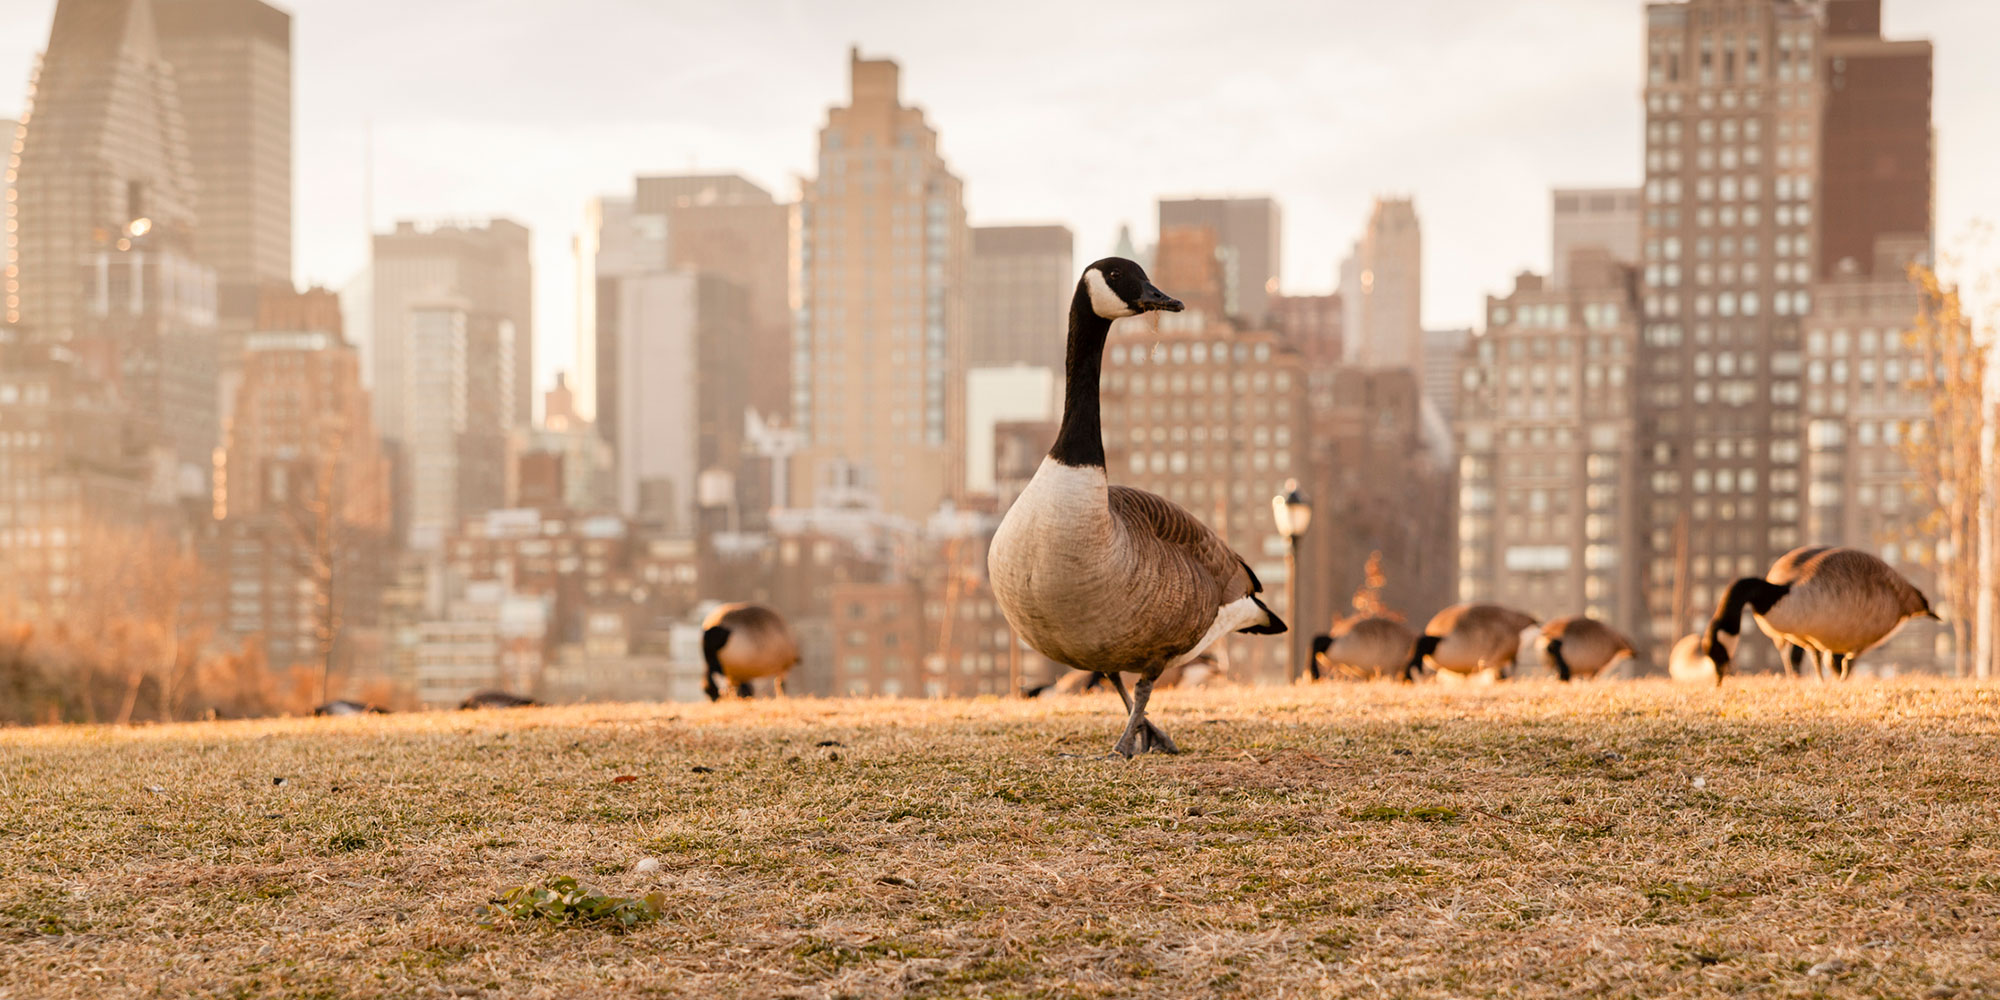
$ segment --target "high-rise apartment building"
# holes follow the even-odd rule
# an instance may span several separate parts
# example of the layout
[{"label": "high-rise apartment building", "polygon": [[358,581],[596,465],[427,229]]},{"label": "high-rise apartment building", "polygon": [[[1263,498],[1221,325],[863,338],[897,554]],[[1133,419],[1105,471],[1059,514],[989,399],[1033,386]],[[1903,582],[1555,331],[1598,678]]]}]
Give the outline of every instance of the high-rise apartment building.
[{"label": "high-rise apartment building", "polygon": [[219,322],[226,332],[243,332],[255,325],[260,287],[275,285],[289,290],[292,279],[292,83],[290,14],[259,0],[153,0],[161,56],[171,65],[186,133],[198,223],[193,240],[194,257],[217,273]]},{"label": "high-rise apartment building", "polygon": [[1461,349],[1457,431],[1459,443],[1458,598],[1463,601],[1492,601],[1518,607],[1544,619],[1580,612],[1621,625],[1644,618],[1635,564],[1638,505],[1631,391],[1638,332],[1636,276],[1599,245],[1573,253],[1563,287],[1532,274],[1520,275],[1510,295],[1488,298],[1486,332]]},{"label": "high-rise apartment building", "polygon": [[1280,295],[1272,296],[1269,303],[1271,328],[1282,335],[1304,356],[1315,370],[1338,364],[1343,356],[1344,312],[1339,294],[1302,296]]},{"label": "high-rise apartment building", "polygon": [[1641,192],[1636,188],[1556,188],[1551,193],[1552,220],[1551,231],[1552,264],[1548,284],[1557,289],[1567,284],[1570,259],[1575,250],[1588,246],[1604,247],[1615,260],[1633,264],[1640,260]]},{"label": "high-rise apartment building", "polygon": [[1068,308],[1078,277],[1073,256],[1073,235],[1066,226],[980,226],[971,229],[971,254],[967,267],[965,368],[970,369],[1024,365],[1061,371],[1065,360]]},{"label": "high-rise apartment building", "polygon": [[215,490],[216,543],[208,560],[221,590],[224,629],[238,638],[262,635],[270,664],[281,671],[295,664],[320,665],[324,639],[339,659],[341,635],[378,624],[383,560],[390,530],[390,465],[375,434],[367,391],[361,387],[359,355],[334,330],[279,329],[254,332],[245,339],[237,399],[226,424],[221,467]]},{"label": "high-rise apartment building", "polygon": [[1222,307],[1212,318],[1227,318],[1248,328],[1265,328],[1269,321],[1270,298],[1279,292],[1282,269],[1280,208],[1275,200],[1267,197],[1209,198],[1161,199],[1158,204],[1158,228],[1162,234],[1175,227],[1204,227],[1213,232],[1218,261],[1222,264]]},{"label": "high-rise apartment building", "polygon": [[[1795,511],[1801,499],[1802,325],[1814,309],[1812,282],[1826,256],[1872,258],[1875,238],[1896,232],[1928,233],[1928,61],[1878,39],[1879,3],[1868,0],[1820,5],[1777,0],[1690,0],[1647,5],[1646,166],[1642,227],[1644,327],[1639,352],[1638,438],[1645,495],[1641,537],[1650,615],[1634,637],[1662,645],[1694,627],[1732,579],[1762,574],[1776,556],[1807,540]],[[1898,52],[1873,68],[1858,66],[1862,50]],[[1829,201],[1828,182],[1843,186],[1842,201]],[[1886,158],[1869,160],[1879,139]],[[1849,203],[1858,196],[1882,208]],[[1922,126],[1903,119],[1924,114]]]},{"label": "high-rise apartment building", "polygon": [[1405,368],[1419,372],[1424,371],[1424,349],[1421,311],[1422,273],[1421,236],[1418,218],[1411,199],[1377,199],[1373,205],[1367,227],[1340,269],[1340,294],[1343,306],[1343,342],[1347,363],[1370,368]]},{"label": "high-rise apartment building", "polygon": [[1884,236],[1929,238],[1932,231],[1934,159],[1931,108],[1933,52],[1929,40],[1885,40],[1880,33],[1881,0],[1829,0],[1819,59],[1822,98],[1818,203],[1817,278],[1834,279],[1852,274],[1842,266],[1849,263],[1862,274],[1876,274],[1877,240]]},{"label": "high-rise apartment building", "polygon": [[505,402],[510,424],[493,429],[504,433],[531,421],[533,348],[532,283],[529,229],[502,218],[482,224],[398,222],[393,230],[373,237],[371,343],[363,344],[365,370],[370,372],[378,428],[386,439],[401,442],[419,433],[416,410],[434,403],[415,398],[409,358],[418,350],[442,350],[442,345],[420,345],[415,311],[445,301],[456,302],[469,320],[511,328],[512,355]]},{"label": "high-rise apartment building", "polygon": [[403,459],[402,506],[407,512],[405,537],[412,548],[435,549],[463,518],[504,506],[509,492],[509,441],[516,419],[511,408],[517,334],[510,321],[469,308],[464,299],[440,298],[412,302],[406,313],[407,348],[401,364],[407,433],[398,441]]},{"label": "high-rise apartment building", "polygon": [[1470,327],[1424,330],[1424,368],[1421,374],[1421,386],[1424,402],[1448,425],[1455,417],[1459,375],[1459,354],[1475,333]]},{"label": "high-rise apartment building", "polygon": [[[1199,311],[1118,321],[1108,339],[1102,385],[1103,435],[1111,481],[1152,491],[1184,507],[1222,534],[1246,559],[1271,593],[1266,599],[1273,607],[1284,608],[1285,568],[1285,542],[1277,533],[1269,504],[1288,478],[1303,476],[1307,451],[1306,386],[1304,358],[1276,333],[1238,330]],[[1283,675],[1283,648],[1242,644],[1234,667],[1239,677]]]},{"label": "high-rise apartment building", "polygon": [[958,401],[963,370],[965,268],[969,242],[960,180],[951,173],[938,149],[938,135],[919,109],[900,102],[898,66],[889,60],[866,60],[851,54],[852,101],[832,108],[820,134],[818,175],[805,189],[801,211],[801,301],[793,343],[794,419],[811,443],[798,455],[792,500],[808,502],[816,490],[858,488],[879,497],[885,511],[913,518],[928,515],[962,484],[962,407]]}]

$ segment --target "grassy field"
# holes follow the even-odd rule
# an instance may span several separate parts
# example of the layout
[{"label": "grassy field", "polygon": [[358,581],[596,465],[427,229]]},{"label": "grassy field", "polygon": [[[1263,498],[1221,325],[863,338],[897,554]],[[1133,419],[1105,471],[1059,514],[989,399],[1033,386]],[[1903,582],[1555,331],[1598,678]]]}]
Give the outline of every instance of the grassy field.
[{"label": "grassy field", "polygon": [[[0,997],[235,996],[479,996],[936,997],[963,996],[2000,996],[2000,689],[1944,684],[1790,685],[1751,681],[1716,691],[1652,683],[1462,689],[1342,686],[1295,691],[1161,692],[1153,712],[1187,754],[1103,761],[1121,718],[1114,696],[1021,703],[807,701],[577,708],[168,726],[0,731]],[[613,895],[661,894],[662,916],[628,930],[480,918],[503,889],[562,875]]]}]

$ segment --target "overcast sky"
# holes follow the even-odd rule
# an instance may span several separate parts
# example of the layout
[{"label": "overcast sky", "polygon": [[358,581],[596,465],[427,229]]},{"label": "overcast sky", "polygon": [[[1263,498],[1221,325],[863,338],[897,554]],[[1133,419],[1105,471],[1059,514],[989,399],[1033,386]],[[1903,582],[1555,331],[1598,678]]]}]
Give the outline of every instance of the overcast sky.
[{"label": "overcast sky", "polygon": [[[573,348],[571,241],[587,196],[626,190],[636,172],[739,171],[788,198],[814,162],[816,131],[829,104],[845,102],[848,45],[902,63],[904,101],[924,108],[965,188],[973,223],[1064,221],[1077,232],[1080,263],[1107,252],[1122,221],[1150,240],[1157,195],[1272,194],[1284,207],[1284,285],[1293,292],[1327,291],[1375,193],[1413,194],[1425,233],[1425,325],[1473,325],[1487,293],[1506,290],[1516,270],[1548,267],[1548,188],[1639,182],[1641,6],[1637,0],[1402,0],[1396,3],[1147,3],[1022,0],[982,5],[741,0],[727,4],[645,0],[298,0],[294,10],[297,154],[297,270],[300,281],[344,285],[366,261],[363,134],[373,122],[375,226],[403,217],[510,215],[535,230],[539,380],[570,364]],[[1885,0],[1890,37],[1929,37],[1937,44],[1938,233],[1950,251],[1977,219],[2000,222],[2000,139],[2000,4],[1989,0]],[[9,0],[0,6],[0,117],[19,113],[33,57],[45,42],[55,0]]]}]

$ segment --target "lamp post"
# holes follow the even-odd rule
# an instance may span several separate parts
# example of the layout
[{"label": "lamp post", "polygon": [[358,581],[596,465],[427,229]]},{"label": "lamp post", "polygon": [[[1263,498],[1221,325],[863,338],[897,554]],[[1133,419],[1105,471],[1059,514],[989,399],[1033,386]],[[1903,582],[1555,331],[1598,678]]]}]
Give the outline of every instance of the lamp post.
[{"label": "lamp post", "polygon": [[1312,511],[1311,503],[1300,490],[1294,478],[1285,482],[1284,491],[1272,499],[1272,508],[1277,531],[1287,539],[1286,569],[1288,624],[1290,632],[1287,636],[1287,667],[1290,681],[1295,683],[1302,673],[1298,639],[1301,634],[1299,561],[1300,541],[1310,526]]}]

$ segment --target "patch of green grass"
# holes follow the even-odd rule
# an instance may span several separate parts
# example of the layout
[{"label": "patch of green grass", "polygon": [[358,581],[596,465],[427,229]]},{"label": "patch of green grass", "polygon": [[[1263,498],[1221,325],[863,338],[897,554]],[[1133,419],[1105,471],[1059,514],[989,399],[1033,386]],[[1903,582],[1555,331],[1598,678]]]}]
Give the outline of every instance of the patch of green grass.
[{"label": "patch of green grass", "polygon": [[664,914],[665,896],[658,892],[639,897],[612,896],[583,886],[570,876],[555,876],[540,886],[517,886],[506,890],[485,909],[480,923],[499,927],[509,919],[539,921],[552,925],[608,924],[623,929],[658,920]]},{"label": "patch of green grass", "polygon": [[1461,812],[1452,808],[1440,806],[1425,806],[1408,808],[1388,806],[1374,806],[1351,814],[1351,818],[1357,821],[1378,821],[1411,820],[1436,823],[1455,823],[1461,820]]}]

